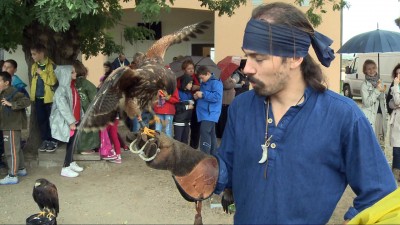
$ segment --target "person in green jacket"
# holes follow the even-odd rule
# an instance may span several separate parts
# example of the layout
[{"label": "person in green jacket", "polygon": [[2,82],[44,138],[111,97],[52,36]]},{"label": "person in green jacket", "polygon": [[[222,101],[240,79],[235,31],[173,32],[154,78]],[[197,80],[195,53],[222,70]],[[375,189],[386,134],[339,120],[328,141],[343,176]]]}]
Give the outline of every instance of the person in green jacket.
[{"label": "person in green jacket", "polygon": [[[79,94],[81,101],[81,106],[84,114],[88,108],[90,104],[94,99],[97,92],[96,86],[88,80],[86,78],[87,74],[87,70],[85,66],[77,59],[73,64],[73,69],[77,74],[76,79],[75,86]],[[95,152],[95,150],[99,148],[100,144],[99,131],[93,132],[87,132],[83,131],[77,144],[76,152],[82,154],[90,154]]]},{"label": "person in green jacket", "polygon": [[0,111],[0,128],[3,132],[3,137],[5,149],[5,155],[7,159],[8,169],[8,175],[4,178],[0,180],[0,185],[17,184],[18,182],[18,176],[26,176],[27,174],[24,163],[24,156],[20,146],[21,130],[27,128],[27,118],[25,109],[31,104],[29,98],[15,88],[11,86],[11,76],[7,71],[2,71],[0,74],[0,98],[1,102]]}]

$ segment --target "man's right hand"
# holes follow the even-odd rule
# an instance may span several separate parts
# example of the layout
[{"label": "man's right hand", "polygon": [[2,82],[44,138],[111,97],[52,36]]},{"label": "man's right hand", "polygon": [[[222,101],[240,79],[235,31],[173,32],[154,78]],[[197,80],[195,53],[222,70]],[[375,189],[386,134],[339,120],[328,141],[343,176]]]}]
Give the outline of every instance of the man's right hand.
[{"label": "man's right hand", "polygon": [[234,199],[233,194],[231,189],[225,189],[223,193],[222,200],[221,198],[221,202],[223,209],[223,211],[228,214],[228,213],[230,214],[233,212],[229,211],[229,205],[233,204],[234,203]]}]

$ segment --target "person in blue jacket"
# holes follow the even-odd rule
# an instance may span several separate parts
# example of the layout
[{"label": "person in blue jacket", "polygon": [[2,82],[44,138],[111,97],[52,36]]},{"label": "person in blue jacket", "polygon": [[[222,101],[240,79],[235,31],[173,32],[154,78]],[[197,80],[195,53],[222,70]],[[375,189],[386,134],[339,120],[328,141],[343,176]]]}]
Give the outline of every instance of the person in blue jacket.
[{"label": "person in blue jacket", "polygon": [[160,142],[157,147],[149,147],[145,152],[149,157],[161,151],[154,159],[145,163],[152,168],[170,170],[180,191],[197,201],[206,199],[213,192],[218,194],[223,191],[222,204],[225,212],[234,201],[236,211],[234,217],[234,224],[327,224],[348,185],[356,195],[344,217],[345,222],[398,188],[396,182],[369,122],[355,102],[339,94],[327,89],[325,79],[320,67],[308,53],[311,44],[320,63],[328,68],[335,55],[329,46],[333,43],[329,38],[314,30],[303,12],[288,3],[275,2],[261,5],[254,9],[251,18],[245,28],[242,48],[247,58],[244,70],[253,89],[236,97],[228,109],[228,118],[221,144],[215,157],[191,149],[183,144],[175,143],[163,137],[156,137],[154,143]]},{"label": "person in blue jacket", "polygon": [[200,150],[208,154],[216,155],[217,142],[215,126],[219,119],[221,112],[222,102],[223,86],[221,80],[217,79],[210,71],[206,66],[200,66],[197,70],[197,75],[201,81],[200,90],[193,94],[194,99],[197,100],[197,105],[196,110],[198,122],[201,122],[200,129]]},{"label": "person in blue jacket", "polygon": [[127,60],[125,55],[124,53],[120,53],[118,57],[113,61],[111,67],[112,65],[112,70],[115,70],[120,67],[129,66],[130,64],[128,60]]}]

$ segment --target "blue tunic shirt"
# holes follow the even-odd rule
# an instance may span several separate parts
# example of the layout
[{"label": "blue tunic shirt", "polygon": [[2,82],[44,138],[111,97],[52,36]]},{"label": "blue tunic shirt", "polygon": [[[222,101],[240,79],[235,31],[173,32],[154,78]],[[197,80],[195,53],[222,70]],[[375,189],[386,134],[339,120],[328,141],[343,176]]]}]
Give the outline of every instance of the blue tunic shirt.
[{"label": "blue tunic shirt", "polygon": [[353,101],[328,90],[321,94],[308,87],[304,95],[304,101],[301,105],[291,107],[282,118],[276,127],[271,106],[269,112],[269,116],[272,120],[268,125],[268,136],[272,135],[271,144],[268,150],[268,163],[258,163],[262,155],[261,144],[265,143],[266,121],[266,108],[265,97],[257,96],[253,90],[238,96],[230,106],[228,114],[228,120],[218,155],[220,167],[220,173],[216,193],[221,192],[224,187],[233,188],[236,210],[234,220],[235,224],[326,224],[329,220],[347,185],[351,187],[357,196],[354,200],[354,207],[350,208],[345,217],[347,219],[351,218],[383,197],[396,189],[396,184],[388,164],[376,139],[371,126],[362,112]]}]

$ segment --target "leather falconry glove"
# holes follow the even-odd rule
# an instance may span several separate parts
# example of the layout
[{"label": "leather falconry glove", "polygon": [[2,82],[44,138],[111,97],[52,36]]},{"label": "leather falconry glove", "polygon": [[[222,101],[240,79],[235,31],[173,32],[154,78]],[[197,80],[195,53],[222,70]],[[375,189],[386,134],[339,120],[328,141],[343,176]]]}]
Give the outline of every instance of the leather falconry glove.
[{"label": "leather falconry glove", "polygon": [[131,145],[131,151],[139,155],[146,163],[151,168],[162,170],[169,170],[172,174],[175,182],[180,192],[185,199],[189,201],[201,201],[211,196],[216,186],[219,171],[217,159],[198,150],[196,150],[185,144],[175,140],[167,136],[163,133],[156,132],[153,138],[141,132],[128,134],[127,139],[128,141],[132,141]]},{"label": "leather falconry glove", "polygon": [[129,149],[140,156],[146,163],[151,168],[162,170],[168,170],[173,174],[173,178],[180,193],[187,201],[195,202],[196,213],[194,224],[203,224],[201,215],[202,201],[210,197],[214,191],[218,178],[219,171],[217,159],[198,150],[196,150],[185,144],[170,138],[163,133],[156,132],[150,136],[142,130],[138,133],[132,133],[127,136],[127,140],[132,142]]}]

